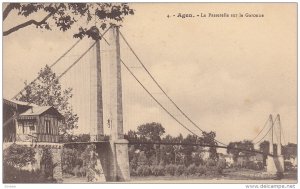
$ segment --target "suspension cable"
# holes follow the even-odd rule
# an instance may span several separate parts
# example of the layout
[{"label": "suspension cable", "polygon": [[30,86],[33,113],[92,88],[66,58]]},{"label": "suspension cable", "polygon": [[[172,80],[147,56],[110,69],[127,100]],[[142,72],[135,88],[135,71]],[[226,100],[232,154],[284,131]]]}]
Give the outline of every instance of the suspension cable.
[{"label": "suspension cable", "polygon": [[261,142],[267,135],[271,130],[276,122],[277,120],[277,116],[273,123],[270,127],[266,134],[257,142],[253,145],[255,145]]},{"label": "suspension cable", "polygon": [[[73,63],[62,73],[54,80],[47,86],[45,90],[48,89],[57,81],[62,77],[73,67],[89,52],[96,43],[96,41],[79,57],[79,58],[75,60],[75,62]],[[18,117],[17,113],[16,115],[13,116],[6,121],[4,122],[3,127],[4,127],[11,122],[14,118]],[[29,102],[25,105],[27,106],[31,104],[31,102]]]},{"label": "suspension cable", "polygon": [[[202,132],[206,132],[200,128],[194,121],[192,121],[190,117],[185,113],[183,111],[171,98],[165,91],[152,75],[142,62],[133,49],[124,36],[120,31],[120,34],[124,41],[127,45],[131,51],[137,59],[141,65],[148,74],[150,77],[159,88],[170,101],[181,113],[184,117],[190,121],[196,128]],[[223,145],[228,146],[222,142],[218,141],[219,140],[213,139],[217,142]]]},{"label": "suspension cable", "polygon": [[268,121],[269,123],[270,118],[269,116],[265,123],[263,127],[257,135],[251,140],[252,142],[260,135],[267,125]]},{"label": "suspension cable", "polygon": [[[77,43],[75,43],[64,53],[54,62],[48,67],[52,68],[53,67],[63,58],[81,41],[81,39],[80,39],[75,42]],[[30,84],[31,85],[38,80],[41,76],[40,75],[37,77],[27,85],[15,95],[13,96],[12,100],[16,99],[20,94],[26,90],[26,86],[27,88]]]},{"label": "suspension cable", "polygon": [[[69,53],[82,39],[77,40],[64,54],[63,54],[53,63],[49,66],[50,68],[54,67],[57,63]],[[20,91],[15,95],[13,96],[12,100],[16,99],[20,94],[26,90],[26,86],[27,87],[31,85],[38,80],[41,76],[40,75],[38,76],[32,81],[27,85]],[[107,32],[112,26],[110,26],[110,27],[106,29],[103,33],[102,35],[99,31],[99,33],[100,37],[104,39],[106,42],[107,43],[108,43],[106,39],[105,40],[104,36]]]},{"label": "suspension cable", "polygon": [[198,137],[200,137],[200,136],[196,134],[196,133],[191,130],[185,125],[181,122],[171,113],[154,97],[151,93],[140,81],[130,69],[124,62],[121,58],[120,62],[121,60],[122,65],[124,65],[124,66],[127,70],[141,86],[148,94],[162,109],[171,117],[179,124],[192,134]]}]

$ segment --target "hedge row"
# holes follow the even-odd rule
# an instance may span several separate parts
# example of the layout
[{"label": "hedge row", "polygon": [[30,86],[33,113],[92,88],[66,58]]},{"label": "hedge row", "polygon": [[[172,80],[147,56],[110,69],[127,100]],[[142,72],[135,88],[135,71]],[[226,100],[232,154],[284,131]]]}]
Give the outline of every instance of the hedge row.
[{"label": "hedge row", "polygon": [[56,182],[56,181],[50,178],[46,178],[46,176],[40,171],[39,170],[35,171],[31,171],[19,169],[12,166],[8,165],[5,163],[4,162],[3,169],[4,169],[3,173],[3,183],[51,183]]},{"label": "hedge row", "polygon": [[164,166],[158,165],[154,166],[150,166],[144,165],[138,166],[136,170],[131,169],[130,172],[131,176],[167,176],[165,175],[174,176],[191,176],[212,175],[216,175],[221,174],[224,168],[225,168],[225,164],[221,163],[218,162],[217,164],[213,166],[203,165],[195,166],[197,165],[193,164],[187,167],[183,165],[177,165],[171,164]]}]

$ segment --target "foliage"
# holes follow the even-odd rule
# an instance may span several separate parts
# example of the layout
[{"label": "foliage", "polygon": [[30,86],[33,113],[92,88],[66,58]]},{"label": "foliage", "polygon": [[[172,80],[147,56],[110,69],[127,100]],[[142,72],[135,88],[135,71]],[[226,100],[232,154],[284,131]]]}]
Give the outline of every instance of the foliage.
[{"label": "foliage", "polygon": [[73,174],[74,176],[74,167],[79,167],[83,165],[83,162],[81,158],[80,160],[80,151],[74,148],[63,148],[62,157],[62,169],[63,173]]},{"label": "foliage", "polygon": [[297,157],[297,144],[292,143],[288,143],[288,144],[282,147],[282,153],[285,159],[288,159]]},{"label": "foliage", "polygon": [[16,144],[12,144],[12,145],[5,149],[3,159],[4,157],[4,162],[5,162],[9,165],[14,167],[18,167],[20,168],[25,166],[30,163],[32,164],[35,163],[35,152],[34,148],[20,145]]},{"label": "foliage", "polygon": [[265,140],[266,141],[261,142],[259,145],[259,147],[260,151],[264,153],[265,154],[269,154],[270,152],[269,153],[270,148],[269,150],[270,146],[270,142]]},{"label": "foliage", "polygon": [[218,160],[218,161],[216,165],[217,169],[219,174],[222,174],[224,168],[225,170],[226,166],[226,162],[225,159],[222,159]]},{"label": "foliage", "polygon": [[240,155],[241,154],[246,155],[244,156],[249,157],[255,154],[255,153],[251,151],[254,151],[254,145],[251,141],[245,140],[243,141],[235,142],[231,142],[228,144],[227,153],[233,155],[233,160],[236,161],[237,161],[237,159]]},{"label": "foliage", "polygon": [[51,69],[50,67],[46,65],[45,68],[40,70],[38,74],[38,80],[28,85],[25,81],[25,91],[17,100],[24,101],[29,103],[33,103],[40,106],[52,106],[58,110],[64,116],[65,124],[60,124],[60,134],[70,134],[73,129],[78,127],[78,118],[77,114],[74,114],[73,110],[69,102],[72,97],[72,88],[63,89],[55,73]]},{"label": "foliage", "polygon": [[[148,123],[138,126],[137,129],[136,135],[138,136],[141,141],[148,142],[157,142],[161,141],[161,137],[165,132],[165,128],[159,123],[151,122],[153,123]],[[143,144],[139,146],[141,147],[141,148],[145,153],[146,157],[149,158],[155,154],[156,154],[156,150],[157,146],[152,144]],[[159,149],[159,146],[158,147]]]},{"label": "foliage", "polygon": [[51,150],[51,148],[49,147],[43,147],[42,152],[41,162],[41,166],[43,166],[43,173],[44,173],[46,178],[53,178],[53,170],[56,165],[53,162],[53,156]]},{"label": "foliage", "polygon": [[136,170],[136,174],[139,176],[143,176],[143,166],[139,166]]},{"label": "foliage", "polygon": [[149,141],[159,141],[161,140],[161,136],[165,133],[165,128],[159,123],[151,122],[153,123],[148,123],[141,125],[137,127],[137,134],[142,138],[144,138]]},{"label": "foliage", "polygon": [[148,159],[145,154],[144,152],[140,152],[138,159],[138,162],[137,162],[139,166],[142,165],[149,165],[149,163]]},{"label": "foliage", "polygon": [[[226,166],[225,160],[219,160],[217,152],[215,147],[206,148],[200,147],[201,144],[214,146],[218,144],[215,142],[216,132],[203,132],[203,137],[198,137],[194,135],[188,135],[184,138],[181,134],[175,137],[168,135],[163,137],[164,129],[161,124],[153,123],[149,123],[139,126],[138,132],[131,130],[125,135],[126,139],[138,143],[133,145],[129,146],[129,153],[130,169],[131,175],[145,176],[149,174],[155,176],[164,175],[175,176],[191,176],[212,175],[217,175],[222,174],[223,170]],[[200,144],[199,146],[185,145],[157,145],[147,146],[139,143],[148,142],[154,142],[161,141],[165,143],[187,143]],[[204,153],[209,153],[209,159],[204,161],[203,157]],[[149,168],[150,166],[151,173],[149,173]],[[159,130],[162,132],[157,132]]]},{"label": "foliage", "polygon": [[183,165],[178,165],[176,168],[175,174],[176,176],[180,176],[184,174],[185,170],[185,166]]},{"label": "foliage", "polygon": [[266,165],[267,154],[268,155],[270,151],[270,142],[265,140],[266,141],[261,142],[259,145],[259,149],[262,153],[263,151],[263,164]]},{"label": "foliage", "polygon": [[199,176],[200,176],[206,173],[207,171],[207,170],[206,166],[200,165],[197,167],[197,172]]},{"label": "foliage", "polygon": [[[184,164],[187,166],[191,164],[192,162],[192,154],[196,149],[197,147],[189,145],[185,145],[181,147],[183,148],[182,149],[181,152],[185,155],[184,158]],[[198,138],[197,136],[193,135],[189,135],[191,134],[187,135],[187,137],[183,139],[183,143],[188,143],[195,144]]]},{"label": "foliage", "polygon": [[188,175],[196,175],[197,171],[197,166],[194,164],[192,164],[188,166],[187,171]]},{"label": "foliage", "polygon": [[209,159],[206,161],[206,165],[209,167],[217,166],[216,165],[216,161],[211,159]]},{"label": "foliage", "polygon": [[157,166],[152,166],[151,170],[153,175],[156,176],[164,176],[164,167],[159,165],[155,165]]},{"label": "foliage", "polygon": [[51,179],[47,179],[44,175],[40,170],[33,171],[23,170],[7,164],[8,163],[4,163],[3,166],[3,183],[51,183],[56,182],[55,180]]},{"label": "foliage", "polygon": [[[75,23],[79,23],[80,27],[78,28],[78,32],[74,34],[74,37],[78,37],[81,38],[86,35],[95,39],[99,39],[100,37],[90,25],[94,23],[95,19],[99,22],[100,28],[104,30],[108,25],[115,24],[119,24],[123,21],[125,16],[134,14],[134,10],[130,8],[127,3],[7,3],[3,11],[3,20],[4,24],[7,17],[15,12],[16,12],[19,17],[28,18],[28,21],[22,23],[4,31],[3,32],[3,36],[6,36],[21,29],[25,28],[32,25],[36,26],[36,28],[51,30],[54,28],[58,28],[59,30],[64,31],[70,30]],[[45,15],[39,20],[34,20],[38,15]]]},{"label": "foliage", "polygon": [[246,163],[244,167],[245,168],[255,170],[262,170],[263,168],[263,164],[260,162],[255,163],[257,162],[255,162],[250,161],[246,162]]},{"label": "foliage", "polygon": [[150,167],[146,165],[141,165],[143,166],[139,166],[137,169],[137,175],[142,176],[147,176],[151,175],[152,171],[151,173],[151,168]]},{"label": "foliage", "polygon": [[176,165],[170,164],[165,166],[165,170],[166,174],[173,176],[175,175],[176,167]]},{"label": "foliage", "polygon": [[69,142],[89,142],[90,140],[90,134],[82,134],[76,135],[71,134],[67,135],[63,136],[63,137],[62,141]]},{"label": "foliage", "polygon": [[96,152],[96,145],[92,144],[90,146],[89,144],[81,155],[81,159],[83,160],[83,167],[87,170],[86,173],[88,180],[89,181],[93,181],[98,173],[99,174],[100,174],[100,170],[97,169],[97,163],[98,155]]},{"label": "foliage", "polygon": [[[216,133],[212,131],[211,132],[207,132],[203,131],[202,133],[203,137],[198,139],[200,140],[200,144],[205,144],[215,146],[213,145],[217,145],[217,142],[215,141],[216,135]],[[216,160],[218,159],[218,155],[217,152],[216,147],[210,147],[209,150],[209,154],[210,152],[209,157],[211,159]]]},{"label": "foliage", "polygon": [[164,166],[166,167],[160,166],[150,166],[144,165],[138,166],[136,170],[134,170],[130,169],[130,174],[133,176],[139,176],[144,177],[153,175],[154,176],[162,176],[166,175],[173,176],[200,176],[205,175],[214,176],[222,174],[224,167],[224,163],[226,163],[221,161],[216,164],[216,165],[209,167],[202,165],[197,166],[194,164],[192,164],[187,167],[183,165],[177,165],[171,164]]}]

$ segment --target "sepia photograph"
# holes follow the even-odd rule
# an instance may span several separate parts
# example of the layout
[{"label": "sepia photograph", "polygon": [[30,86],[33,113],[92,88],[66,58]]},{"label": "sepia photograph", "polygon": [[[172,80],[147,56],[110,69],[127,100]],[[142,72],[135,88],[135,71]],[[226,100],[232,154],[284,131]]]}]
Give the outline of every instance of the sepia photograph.
[{"label": "sepia photograph", "polygon": [[274,184],[280,184],[281,188],[294,188],[298,182],[297,145],[298,135],[297,76],[298,10],[297,3],[193,3],[175,2],[171,3],[103,2],[3,2],[2,7],[2,177],[2,183],[8,187],[17,184],[96,184],[115,183],[162,184],[210,184],[252,184],[245,187],[270,188]]}]

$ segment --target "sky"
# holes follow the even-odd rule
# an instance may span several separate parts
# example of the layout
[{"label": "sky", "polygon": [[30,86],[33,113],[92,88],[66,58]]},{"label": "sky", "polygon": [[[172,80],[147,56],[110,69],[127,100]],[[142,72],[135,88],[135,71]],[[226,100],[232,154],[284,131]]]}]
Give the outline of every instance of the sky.
[{"label": "sky", "polygon": [[[277,3],[273,4],[255,3],[246,4],[192,3],[133,3],[129,5],[135,9],[135,15],[127,17],[121,27],[121,31],[148,69],[169,95],[187,115],[205,131],[216,131],[217,139],[225,143],[247,139],[252,140],[263,127],[270,114],[275,116],[280,113],[285,142],[297,142],[297,24],[297,8],[295,3]],[[3,97],[10,98],[22,89],[24,80],[31,81],[42,67],[53,62],[76,41],[72,36],[76,29],[67,32],[38,30],[34,27],[28,27],[3,38]],[[138,125],[149,122],[160,122],[166,129],[166,133],[176,136],[180,133],[186,135],[188,132],[172,119],[148,96],[134,79],[123,68],[122,73],[123,96],[124,130],[136,130]],[[62,81],[63,85],[73,87],[74,96],[72,103],[74,110],[79,116],[79,127],[75,133],[89,132],[90,109],[89,98],[89,68],[86,64],[93,58],[93,53],[89,53]],[[121,57],[160,102],[181,121],[198,134],[202,134],[188,122],[171,104],[147,76],[121,39]],[[187,18],[177,17],[179,13],[196,15],[207,14],[264,14],[261,18],[247,17],[199,17]],[[92,43],[88,40],[83,40],[73,51],[62,60],[65,66],[73,62]],[[10,15],[3,24],[3,30],[23,21],[15,15]],[[103,48],[101,52],[102,62],[109,62],[109,52],[101,41]],[[104,108],[108,98],[104,90]],[[109,133],[109,128],[104,124],[105,133]],[[107,73],[103,63],[103,78]],[[55,68],[59,73],[64,69]],[[176,16],[168,18],[167,14]],[[262,137],[267,129],[261,133]]]}]

